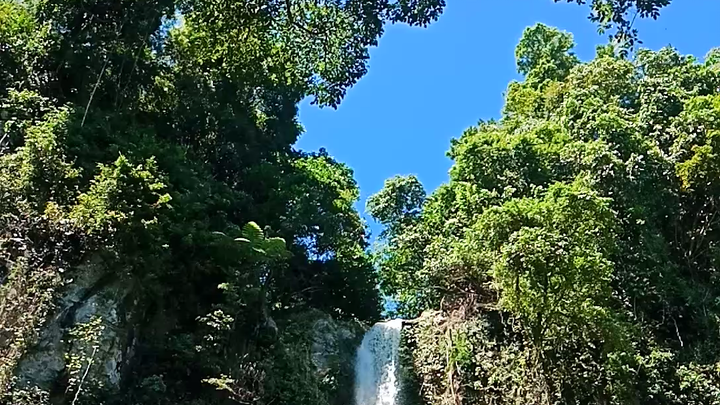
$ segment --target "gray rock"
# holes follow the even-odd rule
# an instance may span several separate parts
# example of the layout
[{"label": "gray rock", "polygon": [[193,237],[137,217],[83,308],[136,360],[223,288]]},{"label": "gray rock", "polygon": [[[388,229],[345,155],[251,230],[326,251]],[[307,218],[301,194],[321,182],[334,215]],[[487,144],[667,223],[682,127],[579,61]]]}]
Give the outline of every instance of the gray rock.
[{"label": "gray rock", "polygon": [[[44,390],[50,391],[55,382],[67,371],[67,354],[84,355],[84,361],[81,366],[84,372],[88,360],[92,355],[92,364],[88,372],[86,383],[113,389],[120,385],[122,367],[128,360],[132,352],[132,346],[128,344],[129,324],[125,321],[127,317],[123,304],[130,289],[115,276],[107,273],[106,269],[98,263],[88,263],[73,270],[76,277],[67,284],[58,301],[56,310],[44,325],[37,343],[28,350],[19,361],[15,371],[20,387],[38,387]],[[98,317],[103,329],[95,342],[78,342],[68,334],[71,330]]]},{"label": "gray rock", "polygon": [[327,314],[323,314],[320,318],[315,321],[312,328],[312,334],[311,357],[314,364],[321,375],[327,374],[331,366],[331,363],[340,356],[346,357],[348,356],[353,357],[355,353],[342,353],[347,350],[348,346],[356,346],[362,338],[363,331],[356,326],[349,325],[348,323],[336,321]]}]

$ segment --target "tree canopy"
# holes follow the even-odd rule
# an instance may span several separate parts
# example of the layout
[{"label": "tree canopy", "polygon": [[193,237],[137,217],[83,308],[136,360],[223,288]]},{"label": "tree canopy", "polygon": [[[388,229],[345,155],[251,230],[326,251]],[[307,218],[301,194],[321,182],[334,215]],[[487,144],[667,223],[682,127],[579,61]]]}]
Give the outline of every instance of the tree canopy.
[{"label": "tree canopy", "polygon": [[424,401],[431,404],[717,404],[720,397],[720,277],[720,51],[714,49],[701,61],[672,49],[628,51],[638,42],[635,18],[656,18],[671,0],[567,0],[591,7],[590,19],[615,39],[587,63],[574,56],[572,35],[541,24],[526,29],[514,55],[523,80],[510,83],[501,119],[478,123],[452,142],[450,181],[428,195],[416,176],[394,176],[368,203],[368,212],[384,226],[379,247],[370,251],[366,225],[354,207],[360,194],[351,169],[324,151],[300,151],[293,146],[303,131],[298,119],[298,103],[307,98],[321,107],[335,108],[368,70],[369,53],[390,23],[426,27],[443,13],[445,0],[0,0],[0,405],[94,404],[170,405],[174,404],[341,405],[351,402],[353,340],[382,315],[381,294],[396,299],[400,316],[417,317],[405,339]]},{"label": "tree canopy", "polygon": [[[572,53],[573,44],[571,35],[540,24],[527,29],[516,50],[518,70],[525,80],[509,84],[502,119],[478,123],[452,142],[448,155],[454,160],[448,182],[426,197],[414,177],[390,179],[382,191],[369,199],[369,212],[385,225],[384,238],[376,256],[382,290],[399,301],[398,313],[412,318],[428,310],[442,311],[434,320],[425,312],[415,333],[414,361],[428,403],[509,404],[712,404],[720,398],[719,308],[720,176],[720,67],[715,49],[702,61],[667,47],[659,51],[639,50],[633,60],[623,59],[606,47],[599,47],[596,59],[582,63]],[[437,370],[444,370],[448,378],[437,378]]]},{"label": "tree canopy", "polygon": [[[368,52],[391,22],[424,27],[441,15],[444,1],[331,0],[327,1],[288,0],[26,1],[2,0],[0,10],[0,403],[51,403],[214,404],[227,402],[316,404],[329,403],[342,375],[329,375],[327,382],[309,372],[308,342],[295,335],[298,326],[289,321],[317,309],[340,319],[372,323],[381,314],[376,279],[367,249],[366,226],[353,205],[360,196],[351,170],[324,152],[303,152],[292,147],[302,131],[297,119],[297,102],[311,96],[318,105],[337,107],[347,90],[367,72]],[[56,345],[66,351],[38,372],[22,373],[33,361],[33,345],[40,340],[45,348]],[[104,385],[93,376],[107,366],[114,385]],[[91,311],[106,311],[100,323],[84,321]],[[109,358],[110,366],[92,363],[97,358]]]},{"label": "tree canopy", "polygon": [[[657,19],[660,15],[660,11],[671,3],[672,0],[591,0],[589,6],[591,11],[589,19],[598,25],[598,32],[603,33],[609,30],[615,30],[610,37],[627,53],[627,48],[632,48],[637,43],[641,43],[638,36],[638,30],[634,28],[634,24],[637,18],[648,18]],[[576,3],[580,5],[588,4],[587,0],[565,0],[568,3]],[[553,0],[557,3],[564,0]]]}]

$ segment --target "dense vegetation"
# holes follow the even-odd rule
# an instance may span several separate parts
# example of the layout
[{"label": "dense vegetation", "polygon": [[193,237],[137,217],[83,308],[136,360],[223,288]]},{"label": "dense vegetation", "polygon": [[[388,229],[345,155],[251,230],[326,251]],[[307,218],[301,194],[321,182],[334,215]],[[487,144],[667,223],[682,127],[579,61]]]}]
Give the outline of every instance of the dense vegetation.
[{"label": "dense vegetation", "polygon": [[516,52],[524,82],[510,84],[502,120],[478,124],[453,143],[450,155],[455,161],[450,182],[428,196],[415,177],[395,177],[367,206],[385,227],[382,249],[369,254],[366,228],[354,205],[360,195],[350,169],[323,151],[307,152],[292,148],[301,132],[296,105],[308,96],[319,106],[337,107],[347,92],[367,71],[369,48],[377,45],[386,24],[429,25],[443,12],[444,0],[0,0],[0,404],[174,404],[341,405],[351,403],[352,353],[364,326],[381,317],[380,291],[397,299],[401,315],[419,317],[405,349],[426,403],[509,404],[720,404],[718,249],[719,228],[720,52],[710,53],[703,63],[669,49],[658,52],[639,51],[633,61],[625,58],[637,40],[634,18],[654,18],[671,0],[592,0],[590,18],[602,31],[612,30],[613,46],[599,48],[596,60],[583,64],[571,53],[572,37],[541,24],[527,30]]},{"label": "dense vegetation", "polygon": [[421,317],[409,337],[415,369],[428,404],[720,404],[720,79],[720,49],[712,50],[702,62],[668,47],[657,52],[639,50],[631,61],[617,56],[612,46],[599,46],[595,60],[582,64],[572,52],[572,36],[541,24],[527,29],[516,49],[517,67],[525,80],[509,84],[502,119],[479,123],[453,142],[448,154],[454,161],[448,182],[428,196],[415,176],[392,178],[368,203],[369,212],[385,226],[383,245],[377,253],[383,291],[398,298],[400,314]]},{"label": "dense vegetation", "polygon": [[0,1],[0,392],[7,403],[219,404],[223,401],[260,404],[322,404],[330,400],[341,376],[316,377],[303,336],[314,330],[309,310],[321,310],[339,320],[374,321],[381,313],[375,276],[368,256],[365,225],[353,206],[359,195],[351,170],[322,152],[307,153],[291,148],[302,130],[297,121],[297,102],[309,96],[319,105],[337,106],[348,88],[365,74],[369,47],[375,45],[386,23],[428,24],[442,12],[443,1],[349,1],[345,2],[192,0],[128,1]]}]

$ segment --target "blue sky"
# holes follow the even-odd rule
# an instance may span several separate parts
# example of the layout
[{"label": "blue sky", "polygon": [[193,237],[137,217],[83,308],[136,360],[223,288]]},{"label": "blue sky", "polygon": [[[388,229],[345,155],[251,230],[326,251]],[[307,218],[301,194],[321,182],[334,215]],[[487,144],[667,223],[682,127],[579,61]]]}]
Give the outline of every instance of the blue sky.
[{"label": "blue sky", "polygon": [[[399,25],[388,27],[377,48],[371,50],[369,73],[350,91],[338,109],[321,109],[303,102],[300,109],[300,120],[306,131],[296,146],[305,150],[316,150],[324,146],[335,159],[350,165],[362,192],[358,208],[363,214],[367,197],[381,189],[385,179],[397,174],[416,174],[429,193],[448,179],[448,171],[452,163],[445,155],[452,138],[459,137],[465,129],[483,119],[498,118],[503,104],[503,94],[510,80],[519,78],[515,70],[514,49],[525,27],[540,22],[573,33],[577,45],[575,51],[583,61],[593,58],[596,44],[607,43],[607,36],[597,34],[596,26],[587,20],[589,9],[572,4],[555,4],[550,0],[447,0],[448,5],[440,20],[425,29]],[[701,58],[713,47],[720,46],[720,0],[674,0],[656,20],[636,21],[644,47],[655,49],[668,45]],[[366,216],[372,232],[375,237],[381,229]]]}]

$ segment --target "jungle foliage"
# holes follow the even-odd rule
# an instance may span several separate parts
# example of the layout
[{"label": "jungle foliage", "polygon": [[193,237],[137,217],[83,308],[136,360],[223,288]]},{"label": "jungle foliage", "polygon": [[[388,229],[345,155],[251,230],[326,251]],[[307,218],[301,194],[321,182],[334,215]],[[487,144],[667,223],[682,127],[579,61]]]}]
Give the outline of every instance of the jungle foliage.
[{"label": "jungle foliage", "polygon": [[612,46],[600,46],[594,59],[583,63],[572,53],[572,35],[540,24],[526,30],[516,50],[517,66],[525,80],[510,83],[501,119],[479,123],[453,141],[448,155],[454,160],[449,181],[428,196],[415,176],[398,176],[387,181],[384,189],[368,200],[368,211],[385,226],[382,243],[375,253],[383,292],[398,299],[398,313],[408,317],[422,315],[408,340],[425,401],[434,404],[720,404],[720,63],[720,50],[711,50],[702,61],[667,47],[658,51],[638,50],[632,59],[620,57]]},{"label": "jungle foliage", "polygon": [[[451,144],[452,180],[429,195],[414,176],[393,178],[367,204],[372,215],[385,226],[382,248],[369,254],[366,227],[354,206],[360,195],[351,169],[322,151],[308,152],[292,148],[302,131],[296,105],[307,97],[320,107],[337,107],[348,90],[367,73],[369,54],[388,24],[429,25],[443,12],[444,0],[0,0],[0,404],[172,404],[343,405],[350,400],[352,338],[382,314],[378,290],[397,299],[401,315],[422,316],[405,340],[404,359],[412,362],[421,396],[427,403],[510,404],[720,404],[718,249],[719,232],[720,52],[714,50],[702,62],[669,49],[626,57],[637,41],[634,18],[654,18],[671,0],[592,0],[590,19],[615,37],[613,45],[599,48],[597,58],[585,64],[572,54],[571,36],[540,24],[527,30],[517,49],[518,70],[525,80],[509,84],[503,118],[473,127]],[[316,328],[338,334],[337,321],[355,331],[321,345],[336,347],[318,374]],[[67,350],[29,367],[27,359],[40,351]]]},{"label": "jungle foliage", "polygon": [[[386,24],[400,23],[423,27],[440,16],[444,1],[166,0],[153,1],[103,0],[1,1],[0,6],[0,398],[7,403],[99,403],[148,404],[270,403],[319,404],[329,401],[335,382],[318,380],[307,362],[308,343],[291,321],[307,310],[321,310],[340,320],[371,322],[381,315],[375,275],[368,255],[365,224],[353,206],[360,195],[350,169],[324,152],[302,152],[292,148],[302,130],[297,120],[297,103],[308,96],[321,106],[336,107],[350,87],[367,72],[368,48],[376,45]],[[127,330],[120,340],[126,345],[117,372],[122,378],[116,386],[94,386],[87,376],[101,338],[97,331],[110,329],[94,320],[62,342],[78,339],[61,376],[50,388],[15,385],[15,367],[37,340],[50,318],[71,319],[80,304],[62,308],[59,298],[84,276],[77,270],[90,261],[101,276],[89,295],[110,286],[123,294],[118,316]]]}]

